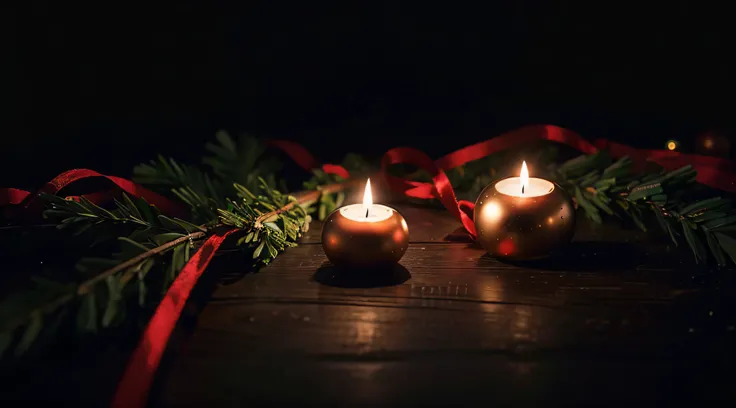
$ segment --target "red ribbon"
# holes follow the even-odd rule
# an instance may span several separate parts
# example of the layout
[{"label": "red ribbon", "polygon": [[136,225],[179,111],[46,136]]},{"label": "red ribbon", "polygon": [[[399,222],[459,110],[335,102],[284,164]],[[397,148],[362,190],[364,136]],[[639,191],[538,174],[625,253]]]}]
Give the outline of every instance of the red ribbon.
[{"label": "red ribbon", "polygon": [[[149,203],[156,206],[163,213],[183,217],[187,213],[181,205],[126,179],[114,176],[109,176],[87,169],[73,169],[65,172],[57,176],[42,187],[35,195],[27,191],[13,188],[0,188],[0,206],[11,205],[18,205],[27,212],[36,213],[40,212],[42,208],[42,203],[37,197],[42,193],[54,195],[64,188],[77,181],[93,177],[102,177],[109,180],[125,192],[136,197],[143,198]],[[112,192],[100,192],[82,196],[97,204],[110,198]]]},{"label": "red ribbon", "polygon": [[[228,235],[238,230],[231,230],[224,233],[211,236],[185,266],[168,291],[148,325],[124,373],[112,402],[111,408],[137,408],[145,406],[152,382],[170,337],[181,314],[184,305],[196,283],[208,265],[212,257]],[[269,140],[268,145],[281,149],[301,167],[308,170],[320,167],[319,162],[302,146],[293,142],[281,140]],[[345,179],[349,178],[349,172],[340,165],[324,164],[321,168],[325,173],[337,175]]]},{"label": "red ribbon", "polygon": [[[394,148],[385,153],[381,161],[383,175],[391,188],[408,196],[423,199],[437,198],[458,218],[469,233],[474,236],[475,230],[472,218],[473,203],[457,199],[445,171],[505,149],[538,140],[547,140],[566,144],[586,154],[591,154],[606,148],[615,159],[628,155],[639,165],[652,160],[670,171],[688,164],[698,171],[698,181],[709,186],[732,192],[736,191],[736,180],[733,163],[725,159],[658,150],[642,150],[601,139],[592,144],[574,132],[556,126],[541,125],[522,128],[456,151],[435,161],[422,152],[412,148]],[[231,230],[210,236],[184,267],[153,315],[125,371],[112,402],[114,408],[144,407],[155,374],[171,334],[196,283],[227,236],[237,230]],[[83,169],[63,173],[44,186],[39,192],[54,194],[75,181],[90,177],[105,177],[127,193],[137,197],[142,197],[165,213],[182,213],[179,205],[128,180]],[[304,169],[309,170],[320,167],[318,162],[302,145],[289,141],[272,140],[267,143],[282,150]],[[387,171],[389,166],[402,163],[415,165],[433,175],[433,183],[423,183],[391,176]],[[0,206],[9,204],[20,205],[27,209],[37,207],[36,195],[17,189],[0,189]],[[325,173],[338,175],[346,180],[350,173],[340,165],[323,164],[321,168]],[[95,203],[110,197],[110,191],[83,196]]]},{"label": "red ribbon", "polygon": [[[601,139],[592,144],[576,133],[564,128],[551,125],[535,125],[521,128],[470,146],[463,148],[434,161],[421,151],[411,148],[397,148],[389,150],[382,158],[382,171],[390,188],[411,197],[426,199],[436,198],[454,215],[458,218],[471,236],[476,236],[471,214],[475,204],[462,200],[458,201],[444,171],[457,167],[499,151],[539,140],[553,141],[570,146],[586,154],[592,154],[600,150],[606,150],[615,158],[630,156],[636,165],[641,166],[651,161],[661,165],[665,170],[670,171],[689,164],[697,171],[697,181],[708,186],[730,192],[736,192],[736,176],[734,172],[734,163],[726,159],[660,150],[651,150],[639,149]],[[433,178],[432,183],[417,182],[392,176],[387,171],[388,167],[395,164],[411,164],[429,172]]]},{"label": "red ribbon", "polygon": [[30,192],[24,190],[13,188],[2,188],[0,191],[0,206],[13,205],[17,205],[22,203],[30,194]]},{"label": "red ribbon", "polygon": [[[736,180],[734,163],[726,159],[661,150],[639,149],[602,139],[591,143],[575,132],[553,125],[534,125],[517,129],[504,134],[455,151],[435,161],[421,151],[413,148],[401,147],[392,149],[385,153],[381,161],[382,173],[390,188],[407,196],[422,199],[438,199],[462,224],[465,229],[474,237],[476,233],[472,217],[474,203],[457,199],[449,180],[444,171],[449,170],[500,151],[528,143],[543,140],[551,141],[567,145],[585,154],[592,154],[600,150],[606,150],[615,158],[630,156],[636,167],[640,168],[651,160],[669,171],[691,164],[697,172],[697,181],[708,186],[731,192],[736,192]],[[268,143],[282,150],[304,169],[309,170],[319,167],[319,162],[302,146],[294,142],[277,140]],[[389,175],[388,167],[397,164],[411,164],[432,174],[432,183],[418,182]],[[340,166],[326,164],[321,167],[328,173],[339,174],[344,178],[349,178],[349,173]]]},{"label": "red ribbon", "polygon": [[[391,189],[411,197],[424,199],[437,198],[455,217],[459,219],[464,227],[471,235],[476,236],[475,227],[472,217],[473,203],[463,200],[458,201],[448,178],[442,169],[424,153],[416,149],[403,147],[392,149],[385,153],[381,162],[383,176]],[[393,176],[388,173],[388,166],[403,163],[412,164],[428,172],[433,175],[433,183],[427,183],[412,181]]]},{"label": "red ribbon", "polygon": [[[184,305],[196,283],[208,265],[212,257],[227,236],[237,230],[231,230],[222,234],[211,236],[185,266],[168,291],[148,325],[133,355],[119,384],[111,406],[113,408],[137,408],[145,406],[153,379],[171,334],[181,314]],[[281,140],[269,140],[267,144],[282,150],[302,168],[309,170],[320,167],[319,162],[302,146],[294,142]],[[349,178],[349,172],[340,165],[324,164],[321,168],[325,173],[337,175],[345,179]]]},{"label": "red ribbon", "polygon": [[311,171],[317,168],[321,168],[325,173],[338,175],[344,179],[348,179],[350,176],[349,172],[343,167],[339,165],[329,164],[319,165],[319,161],[305,148],[299,144],[295,142],[284,140],[267,140],[267,145],[278,148],[286,154],[298,165],[307,171]]},{"label": "red ribbon", "polygon": [[129,362],[117,389],[111,405],[112,408],[136,408],[145,406],[153,379],[162,357],[171,334],[196,283],[227,236],[236,231],[236,229],[210,236],[200,249],[189,260],[167,292],[164,298],[157,308]]}]

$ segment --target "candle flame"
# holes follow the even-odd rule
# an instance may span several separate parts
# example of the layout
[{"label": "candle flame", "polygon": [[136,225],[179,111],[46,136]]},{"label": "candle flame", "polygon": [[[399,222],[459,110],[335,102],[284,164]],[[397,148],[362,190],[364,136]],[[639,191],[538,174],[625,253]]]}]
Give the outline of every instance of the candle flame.
[{"label": "candle flame", "polygon": [[521,193],[524,194],[525,190],[529,189],[528,188],[529,182],[529,175],[526,163],[524,160],[522,166],[520,173],[520,179]]},{"label": "candle flame", "polygon": [[373,204],[371,189],[370,184],[370,179],[368,179],[366,185],[363,200],[363,206],[366,213],[367,214],[370,208]]}]

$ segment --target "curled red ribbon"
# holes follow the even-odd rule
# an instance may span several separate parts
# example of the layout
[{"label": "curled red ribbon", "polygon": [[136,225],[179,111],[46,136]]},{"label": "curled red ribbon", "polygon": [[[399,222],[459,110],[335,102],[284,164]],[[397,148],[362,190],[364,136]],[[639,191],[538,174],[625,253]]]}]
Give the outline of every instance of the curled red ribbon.
[{"label": "curled red ribbon", "polygon": [[[186,212],[181,205],[126,179],[114,176],[109,176],[87,169],[73,169],[60,174],[40,188],[35,195],[27,191],[13,188],[0,188],[0,206],[13,205],[20,206],[27,214],[36,215],[42,210],[42,203],[37,197],[42,193],[54,195],[74,182],[92,177],[101,177],[106,178],[122,190],[135,197],[143,198],[149,203],[156,206],[162,213],[174,216],[184,217]],[[82,196],[95,203],[100,203],[111,198],[113,192],[99,192]]]},{"label": "curled red ribbon", "polygon": [[[387,183],[392,190],[405,194],[406,196],[423,199],[437,198],[454,216],[460,220],[463,226],[474,237],[476,233],[472,217],[473,203],[463,200],[458,201],[448,178],[442,169],[424,153],[416,149],[403,147],[392,149],[385,153],[381,161],[382,173]],[[418,182],[400,178],[390,175],[388,171],[389,166],[402,163],[415,165],[433,175],[433,183]]]},{"label": "curled red ribbon", "polygon": [[[457,199],[453,189],[444,171],[455,168],[497,152],[535,141],[544,140],[565,144],[585,154],[592,154],[600,150],[607,150],[613,158],[631,157],[636,167],[641,168],[648,161],[655,162],[670,171],[690,164],[697,172],[697,181],[708,186],[730,192],[736,192],[736,180],[734,163],[726,159],[661,150],[638,149],[601,138],[592,143],[573,131],[553,125],[534,125],[517,129],[496,137],[465,147],[434,161],[422,151],[407,147],[394,148],[385,153],[381,161],[382,174],[391,189],[410,197],[424,199],[438,199],[462,224],[465,229],[474,237],[476,233],[472,217],[474,203]],[[303,147],[295,142],[285,141],[271,141],[269,144],[282,150],[303,168],[308,170],[319,167],[319,162]],[[432,183],[414,181],[389,175],[388,167],[397,164],[411,164],[432,174]],[[340,166],[326,164],[321,167],[328,173],[340,174],[346,179],[350,175]]]},{"label": "curled red ribbon", "polygon": [[[697,181],[708,186],[730,192],[736,192],[736,176],[733,172],[735,164],[728,160],[714,157],[686,154],[671,151],[638,149],[599,138],[593,145],[576,133],[564,128],[551,125],[536,125],[521,128],[470,146],[458,150],[434,161],[421,151],[410,148],[397,148],[389,150],[382,159],[382,170],[387,182],[391,189],[411,197],[426,199],[436,198],[454,215],[458,218],[472,237],[476,236],[471,214],[475,203],[456,199],[454,192],[444,171],[457,167],[499,151],[539,140],[553,141],[570,146],[585,154],[592,154],[600,150],[606,150],[615,158],[630,156],[636,165],[641,166],[650,161],[657,163],[669,172],[689,164],[697,171]],[[417,182],[392,176],[387,171],[388,167],[395,164],[411,164],[429,172],[433,178],[432,183]]]},{"label": "curled red ribbon", "polygon": [[284,140],[267,140],[267,145],[280,149],[298,165],[302,168],[308,171],[312,171],[314,169],[321,168],[325,173],[338,175],[344,179],[348,179],[350,176],[349,172],[342,166],[338,165],[330,164],[319,165],[319,161],[305,148],[299,144],[295,142]]},{"label": "curled red ribbon", "polygon": [[[499,151],[537,140],[548,140],[568,145],[586,154],[591,154],[601,149],[608,150],[615,159],[629,155],[638,166],[652,160],[670,171],[689,164],[698,172],[697,181],[709,186],[731,192],[736,192],[736,179],[733,162],[724,159],[659,150],[642,150],[600,139],[593,144],[571,131],[551,124],[525,127],[456,151],[435,161],[419,150],[411,148],[395,148],[386,152],[381,161],[382,173],[391,189],[411,197],[426,199],[437,198],[457,218],[471,235],[476,236],[472,217],[473,203],[456,199],[455,193],[444,171],[457,167]],[[168,291],[145,330],[120,382],[112,403],[115,408],[135,408],[145,406],[148,393],[169,338],[196,283],[227,236],[237,230],[231,230],[212,235],[187,263]],[[128,180],[112,176],[106,176],[91,170],[79,169],[63,173],[45,185],[39,192],[54,194],[75,181],[90,177],[105,177],[124,191],[136,197],[142,197],[165,213],[182,214],[182,209],[179,205]],[[301,145],[290,141],[272,140],[267,143],[283,151],[305,170],[320,168],[318,161]],[[424,183],[391,176],[387,171],[389,166],[402,163],[414,165],[432,174],[432,183]],[[28,209],[37,207],[36,195],[17,189],[0,189],[0,206],[12,204]],[[340,165],[323,164],[322,171],[348,179],[350,173]],[[95,202],[110,198],[110,191],[83,196]]]}]

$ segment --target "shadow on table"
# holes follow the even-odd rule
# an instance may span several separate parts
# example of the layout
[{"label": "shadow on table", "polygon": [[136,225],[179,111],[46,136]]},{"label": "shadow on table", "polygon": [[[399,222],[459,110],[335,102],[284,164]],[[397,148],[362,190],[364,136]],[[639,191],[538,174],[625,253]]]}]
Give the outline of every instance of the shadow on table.
[{"label": "shadow on table", "polygon": [[[513,261],[501,260],[501,262],[511,265],[527,268],[561,271],[578,272],[596,272],[632,270],[643,263],[645,255],[643,249],[633,244],[627,243],[592,241],[574,241],[570,245],[554,254],[550,258],[531,261]],[[489,255],[485,254],[478,263],[488,262]]]},{"label": "shadow on table", "polygon": [[400,264],[396,264],[390,267],[377,269],[347,269],[335,267],[331,264],[326,262],[316,271],[313,277],[314,281],[327,286],[346,288],[373,288],[395,286],[403,283],[409,280],[411,276],[410,272]]}]

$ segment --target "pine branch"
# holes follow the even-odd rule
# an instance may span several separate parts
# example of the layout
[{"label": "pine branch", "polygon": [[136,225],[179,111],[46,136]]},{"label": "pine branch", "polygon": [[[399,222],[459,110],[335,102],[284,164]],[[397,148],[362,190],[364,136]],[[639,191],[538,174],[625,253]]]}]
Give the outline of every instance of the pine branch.
[{"label": "pine branch", "polygon": [[[343,204],[346,197],[342,191],[327,192],[323,186],[336,185],[344,181],[343,178],[335,174],[330,174],[325,172],[321,169],[312,169],[313,177],[302,185],[305,190],[316,190],[320,189],[323,193],[314,197],[310,202],[308,200],[309,214],[316,214],[318,220],[322,221],[332,212]],[[373,173],[374,169],[364,160],[356,154],[346,154],[342,165],[350,174],[352,180],[364,179],[366,174]],[[312,206],[312,202],[317,205]]]},{"label": "pine branch", "polygon": [[235,196],[234,184],[238,184],[252,190],[259,189],[259,179],[265,180],[271,189],[276,185],[274,173],[280,169],[280,164],[272,158],[264,158],[265,145],[253,137],[243,136],[236,143],[224,130],[216,133],[217,143],[207,143],[205,148],[213,154],[202,161],[213,169],[214,177],[196,167],[180,164],[173,159],[159,156],[157,161],[152,161],[135,167],[133,180],[148,187],[163,193],[169,192],[189,206],[195,222],[212,226],[217,222],[218,214],[217,209],[227,207],[226,197]]},{"label": "pine branch", "polygon": [[226,204],[223,199],[227,194],[227,189],[223,186],[223,182],[217,179],[213,180],[209,175],[194,167],[180,164],[173,159],[159,156],[157,161],[152,161],[148,164],[142,164],[135,167],[133,180],[141,184],[160,192],[170,192],[177,198],[189,206],[193,217],[196,222],[211,225],[217,222],[217,214],[215,209]]},{"label": "pine branch", "polygon": [[188,234],[167,242],[140,254],[104,271],[90,279],[82,283],[77,290],[77,295],[83,295],[88,292],[91,287],[107,278],[119,272],[126,271],[122,278],[130,276],[131,268],[147,259],[167,251],[183,243],[188,243],[202,238],[206,236],[206,231],[198,231],[193,233]]},{"label": "pine branch", "polygon": [[[317,180],[309,191],[290,196],[274,190],[277,162],[263,157],[264,147],[256,139],[245,137],[235,143],[225,132],[218,132],[216,142],[205,146],[213,155],[202,160],[214,170],[214,177],[196,168],[159,156],[158,160],[134,168],[135,180],[155,190],[170,193],[190,207],[192,216],[190,221],[167,217],[143,200],[123,195],[121,201],[114,201],[114,208],[102,207],[83,198],[77,201],[43,195],[50,205],[44,216],[55,223],[57,228],[70,231],[73,236],[93,238],[92,246],[106,248],[113,244],[121,249],[111,258],[83,258],[77,265],[83,281],[75,285],[45,281],[28,290],[15,293],[0,303],[0,359],[8,348],[14,350],[16,356],[22,355],[43,337],[53,338],[56,325],[43,323],[76,308],[76,320],[79,333],[97,332],[99,326],[108,328],[125,322],[126,301],[137,295],[139,308],[149,303],[148,285],[158,286],[163,295],[189,258],[194,241],[205,239],[219,222],[242,229],[245,235],[236,244],[243,250],[250,251],[256,267],[268,263],[287,247],[292,246],[308,227],[311,217],[306,213],[314,202],[322,202],[324,196],[338,194],[355,181],[335,184]],[[357,169],[356,160],[353,156],[350,168]],[[129,283],[135,279],[137,283],[132,289]]]},{"label": "pine branch", "polygon": [[[269,187],[276,188],[275,173],[280,170],[281,164],[272,157],[265,158],[266,146],[261,141],[254,137],[246,135],[241,135],[236,142],[227,132],[221,130],[216,133],[216,143],[208,143],[204,146],[212,155],[204,158],[203,163],[211,167],[214,173],[219,179],[227,181],[227,187],[235,183],[252,190],[258,189],[259,178],[265,180]],[[280,185],[281,190],[286,190],[284,185]]]},{"label": "pine branch", "polygon": [[[597,223],[602,223],[605,217],[613,217],[631,222],[645,232],[650,219],[656,219],[664,233],[678,246],[684,239],[690,248],[696,261],[701,263],[712,259],[718,267],[726,265],[728,259],[736,264],[736,219],[736,213],[732,210],[730,200],[719,197],[702,197],[695,180],[696,172],[689,165],[668,173],[657,168],[641,173],[634,172],[632,159],[626,157],[613,161],[605,150],[589,155],[580,155],[561,164],[555,164],[558,148],[547,143],[501,151],[451,170],[445,170],[459,199],[475,200],[480,192],[488,185],[511,174],[518,174],[518,164],[523,160],[535,164],[538,176],[552,179],[562,186],[573,198],[576,208],[582,209],[587,218]],[[409,168],[394,166],[388,170],[398,176],[421,181],[431,181],[431,175]],[[433,204],[440,205],[436,200],[428,200]],[[416,202],[427,203],[425,199]]]},{"label": "pine branch", "polygon": [[597,223],[602,222],[601,212],[631,221],[643,231],[647,231],[646,213],[656,219],[662,230],[677,247],[680,242],[679,237],[683,237],[693,253],[696,263],[707,262],[710,257],[718,267],[727,265],[727,256],[736,264],[736,241],[727,233],[736,230],[736,215],[732,209],[731,201],[717,196],[693,201],[696,171],[689,165],[670,172],[658,170],[635,175],[632,169],[633,162],[627,156],[612,163],[604,151],[591,155],[583,155],[551,168],[553,176],[560,185],[570,192],[579,208],[583,209],[587,217]]},{"label": "pine branch", "polygon": [[[68,293],[42,306],[35,308],[29,312],[29,316],[41,315],[49,313],[71,301],[76,297],[88,294],[95,286],[111,276],[119,272],[125,271],[129,272],[132,267],[151,257],[162,253],[180,244],[205,237],[205,232],[198,231],[181,237],[154,248],[106,270],[79,284],[75,292]],[[28,320],[25,316],[5,324],[2,327],[4,331],[12,330],[23,325]]]},{"label": "pine branch", "polygon": [[[139,306],[145,305],[145,277],[154,266],[163,262],[158,256],[172,251],[174,255],[169,261],[170,280],[162,286],[163,293],[189,258],[189,246],[193,241],[205,238],[211,230],[178,220],[172,220],[160,215],[155,218],[143,216],[140,212],[142,203],[137,206],[125,195],[123,202],[117,202],[117,210],[106,210],[88,201],[76,202],[48,196],[52,208],[45,214],[49,218],[62,216],[61,227],[80,223],[84,232],[83,225],[120,224],[133,224],[136,228],[131,235],[138,239],[120,238],[121,242],[139,253],[131,257],[131,251],[122,251],[119,255],[126,259],[93,275],[75,287],[67,287],[55,296],[36,296],[43,300],[39,305],[21,310],[13,307],[13,301],[26,298],[34,294],[21,293],[9,302],[4,302],[0,309],[12,318],[3,321],[0,331],[0,358],[6,348],[12,348],[17,356],[22,356],[45,331],[47,336],[54,336],[43,323],[44,319],[71,304],[77,305],[77,325],[81,333],[96,332],[101,321],[103,328],[121,323],[121,303],[126,301],[122,288],[136,275],[139,283]],[[238,184],[234,186],[242,200],[238,202],[233,201],[229,210],[219,210],[223,224],[234,226],[248,233],[237,244],[243,249],[251,249],[256,265],[267,264],[287,247],[292,246],[306,229],[310,218],[302,206],[319,199],[322,194],[337,193],[356,184],[356,180],[328,185],[319,190],[307,191],[288,196],[270,188],[265,180],[261,180],[261,190],[265,195],[256,195]],[[186,235],[168,232],[151,236],[149,230],[165,228],[161,220],[168,220],[169,224],[187,231]],[[98,297],[106,298],[104,310],[98,310]],[[86,263],[106,264],[108,260],[88,259]],[[151,248],[144,245],[147,240],[156,244]],[[105,290],[100,289],[102,281],[107,284]],[[149,206],[149,212],[153,214],[156,207]],[[85,271],[83,260],[78,269]],[[275,218],[281,222],[280,226],[275,223]],[[18,330],[25,326],[21,334]],[[177,251],[180,255],[177,262]]]}]

